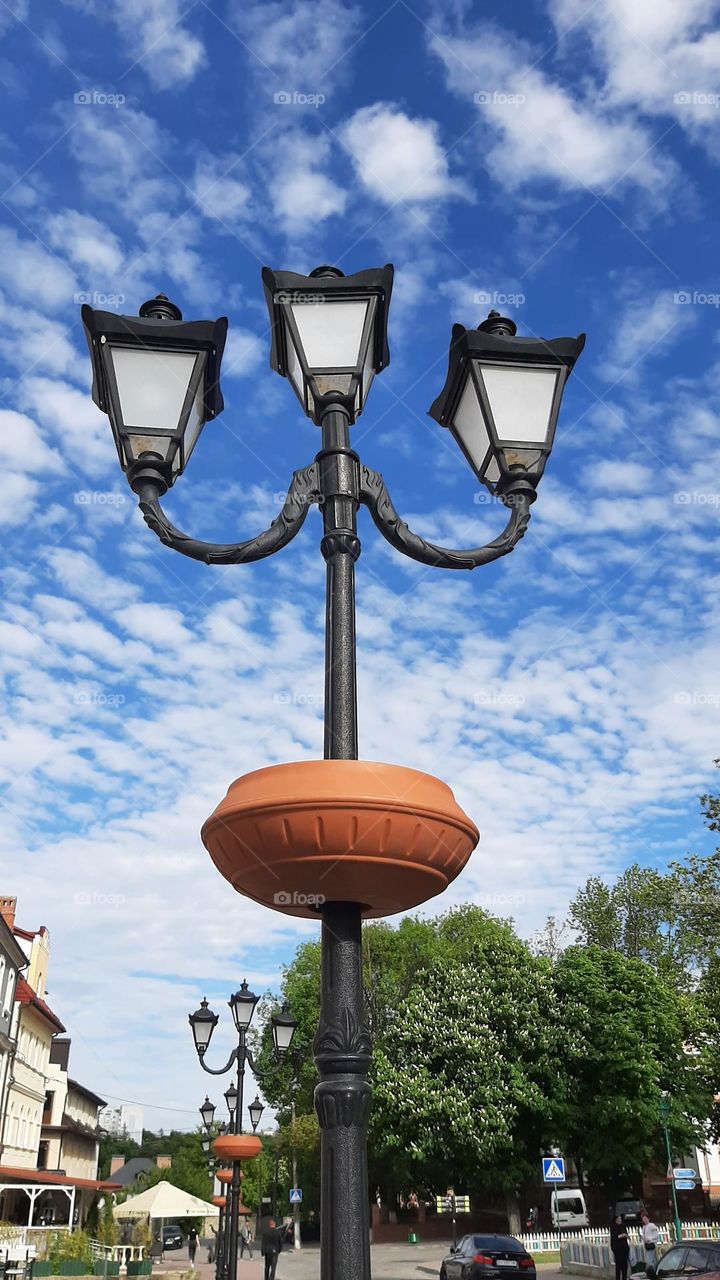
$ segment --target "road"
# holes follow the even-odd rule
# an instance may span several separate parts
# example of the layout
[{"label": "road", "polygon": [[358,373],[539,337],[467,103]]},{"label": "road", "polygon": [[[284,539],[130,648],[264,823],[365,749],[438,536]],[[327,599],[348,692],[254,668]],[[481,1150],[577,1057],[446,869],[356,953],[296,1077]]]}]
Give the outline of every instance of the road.
[{"label": "road", "polygon": [[[377,1245],[372,1248],[372,1280],[437,1280],[440,1264],[446,1248],[440,1243],[428,1243],[411,1246],[406,1244],[390,1245]],[[282,1253],[277,1266],[276,1280],[319,1280],[320,1270],[319,1250],[317,1246],[306,1246],[296,1254],[292,1249]],[[237,1280],[263,1280],[264,1270],[258,1246],[254,1246],[254,1260],[238,1260]],[[188,1269],[186,1250],[176,1254],[165,1254],[165,1265],[153,1270],[153,1276],[166,1272],[170,1280],[174,1277],[179,1280],[179,1273]],[[199,1249],[196,1261],[196,1273],[200,1280],[214,1280],[214,1266],[210,1266],[204,1261],[205,1253]],[[561,1280],[558,1263],[538,1266],[539,1280]]]}]

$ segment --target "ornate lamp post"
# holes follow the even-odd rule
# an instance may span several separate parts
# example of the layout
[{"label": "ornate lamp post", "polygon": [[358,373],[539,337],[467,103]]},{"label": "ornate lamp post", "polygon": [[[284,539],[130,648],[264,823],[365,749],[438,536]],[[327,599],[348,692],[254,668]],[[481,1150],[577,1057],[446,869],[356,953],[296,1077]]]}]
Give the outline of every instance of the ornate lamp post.
[{"label": "ornate lamp post", "polygon": [[[255,1075],[260,1074],[246,1038],[259,997],[249,990],[247,982],[243,981],[239,990],[230,997],[229,1003],[238,1038],[228,1060],[222,1068],[214,1069],[205,1064],[205,1056],[219,1018],[209,1007],[207,999],[203,999],[199,1008],[188,1017],[200,1065],[205,1071],[214,1075],[224,1075],[236,1066],[236,1079],[224,1093],[230,1117],[229,1134],[218,1136],[213,1142],[213,1148],[218,1157],[232,1160],[233,1178],[228,1188],[228,1202],[225,1213],[225,1275],[228,1280],[236,1280],[241,1176],[240,1160],[253,1158],[259,1154],[262,1144],[258,1138],[242,1134],[243,1098],[245,1068],[247,1064]],[[257,1130],[264,1108],[257,1096],[248,1108],[253,1133]],[[207,1097],[200,1110],[207,1129],[211,1127],[216,1109]]]},{"label": "ornate lamp post", "polygon": [[[181,474],[205,422],[223,408],[218,379],[227,321],[187,323],[163,295],[142,306],[139,320],[82,308],[93,365],[95,402],[108,413],[120,460],[147,524],[166,546],[209,564],[248,563],[277,552],[298,534],[312,505],[319,505],[323,519],[321,551],[326,563],[326,651],[324,759],[262,769],[238,779],[203,828],[202,837],[215,864],[238,891],[283,913],[321,918],[323,967],[320,1022],[313,1050],[320,1078],[314,1099],[322,1133],[321,1280],[369,1280],[370,1270],[366,1145],[371,1047],[364,1016],[361,975],[361,920],[413,908],[441,891],[459,874],[480,835],[444,782],[416,770],[358,760],[355,654],[355,564],[361,549],[356,523],[358,508],[364,504],[382,535],[399,551],[425,564],[446,569],[473,569],[509,553],[524,534],[552,443],[564,383],[582,349],[585,337],[547,341],[517,338],[513,323],[492,313],[477,331],[454,328],[446,386],[430,411],[456,438],[475,473],[510,511],[505,531],[485,546],[460,551],[434,545],[410,529],[396,511],[382,477],[363,463],[351,446],[350,429],[364,409],[372,382],[389,362],[386,332],[393,273],[391,266],[347,276],[327,265],[306,276],[264,269],[262,275],[272,328],[271,366],[288,379],[307,417],[321,429],[321,447],[313,462],[294,473],[283,508],[267,530],[241,543],[219,545],[198,541],[172,526],[159,501]],[[200,1009],[196,1042],[201,1060],[212,1033],[214,1015]]]}]

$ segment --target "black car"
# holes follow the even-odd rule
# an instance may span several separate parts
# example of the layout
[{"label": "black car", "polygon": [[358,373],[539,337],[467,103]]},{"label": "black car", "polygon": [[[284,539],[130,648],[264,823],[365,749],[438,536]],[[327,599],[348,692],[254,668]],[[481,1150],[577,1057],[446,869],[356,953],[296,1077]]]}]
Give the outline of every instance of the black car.
[{"label": "black car", "polygon": [[641,1226],[641,1216],[646,1207],[643,1201],[638,1199],[624,1199],[616,1202],[611,1214],[611,1220],[614,1221],[617,1216],[621,1217],[625,1225],[630,1226]]},{"label": "black car", "polygon": [[183,1245],[183,1240],[182,1233],[179,1226],[171,1224],[163,1227],[162,1234],[162,1242],[164,1250],[180,1249]]},{"label": "black car", "polygon": [[720,1240],[700,1239],[684,1241],[673,1246],[666,1251],[657,1263],[656,1270],[658,1280],[669,1280],[673,1277],[703,1274],[704,1280],[720,1280]]},{"label": "black car", "polygon": [[535,1261],[518,1240],[511,1236],[474,1234],[463,1237],[443,1260],[440,1269],[440,1280],[497,1280],[502,1277],[521,1276],[525,1280],[536,1280]]}]

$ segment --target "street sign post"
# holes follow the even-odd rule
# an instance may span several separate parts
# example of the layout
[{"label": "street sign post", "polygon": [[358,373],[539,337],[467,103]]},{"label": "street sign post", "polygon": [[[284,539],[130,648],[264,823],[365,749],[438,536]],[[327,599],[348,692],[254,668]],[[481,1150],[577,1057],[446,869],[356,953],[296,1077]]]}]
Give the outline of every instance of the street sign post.
[{"label": "street sign post", "polygon": [[291,1204],[300,1204],[302,1201],[302,1189],[296,1187],[290,1189],[289,1196],[289,1200]]},{"label": "street sign post", "polygon": [[563,1157],[558,1156],[542,1157],[542,1165],[543,1181],[546,1183],[557,1184],[565,1181],[565,1161]]},{"label": "street sign post", "polygon": [[681,1179],[675,1178],[675,1186],[678,1191],[690,1191],[694,1190],[695,1186],[694,1180],[686,1179]]},{"label": "street sign post", "polygon": [[674,1168],[672,1171],[672,1176],[677,1181],[692,1180],[694,1181],[698,1176],[697,1171],[691,1168]]}]

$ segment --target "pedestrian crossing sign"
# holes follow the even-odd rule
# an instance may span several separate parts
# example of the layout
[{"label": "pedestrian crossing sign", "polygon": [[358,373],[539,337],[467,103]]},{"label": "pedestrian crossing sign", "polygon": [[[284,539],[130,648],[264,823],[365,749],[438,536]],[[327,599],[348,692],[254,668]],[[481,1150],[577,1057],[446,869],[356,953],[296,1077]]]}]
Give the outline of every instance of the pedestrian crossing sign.
[{"label": "pedestrian crossing sign", "polygon": [[302,1202],[302,1190],[299,1188],[291,1188],[289,1195],[289,1200],[291,1204],[300,1203]]},{"label": "pedestrian crossing sign", "polygon": [[546,1183],[557,1183],[565,1181],[565,1161],[563,1157],[555,1156],[543,1157],[542,1161],[543,1181]]}]

